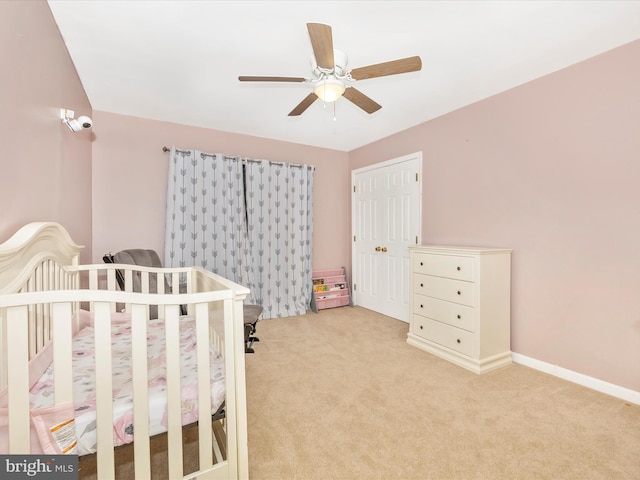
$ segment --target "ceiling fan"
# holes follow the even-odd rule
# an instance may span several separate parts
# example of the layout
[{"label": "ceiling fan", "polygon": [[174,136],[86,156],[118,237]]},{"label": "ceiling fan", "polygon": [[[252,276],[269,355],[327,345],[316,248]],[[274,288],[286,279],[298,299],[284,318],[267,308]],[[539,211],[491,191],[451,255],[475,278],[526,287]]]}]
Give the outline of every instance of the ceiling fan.
[{"label": "ceiling fan", "polygon": [[420,57],[416,56],[348,70],[346,53],[333,48],[332,30],[329,25],[308,22],[307,26],[315,59],[315,66],[312,70],[310,78],[298,77],[254,76],[238,76],[240,82],[301,82],[312,83],[314,87],[314,92],[310,94],[287,115],[292,116],[299,116],[306,110],[319,98],[326,103],[334,102],[342,96],[369,114],[376,112],[382,107],[373,100],[345,82],[361,80],[416,71],[420,70],[422,66]]}]

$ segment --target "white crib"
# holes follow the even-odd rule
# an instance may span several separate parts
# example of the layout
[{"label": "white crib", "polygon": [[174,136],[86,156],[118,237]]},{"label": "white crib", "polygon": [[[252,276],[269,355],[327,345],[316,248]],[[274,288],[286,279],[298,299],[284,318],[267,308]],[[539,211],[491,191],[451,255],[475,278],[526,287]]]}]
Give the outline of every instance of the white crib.
[{"label": "white crib", "polygon": [[[79,265],[79,253],[82,247],[75,244],[65,229],[57,223],[38,222],[26,225],[0,246],[0,432],[9,454],[43,453],[65,453],[45,450],[64,446],[44,438],[40,410],[32,408],[32,386],[38,383],[45,368],[53,371],[52,391],[53,411],[64,415],[65,406],[74,405],[74,358],[79,355],[74,349],[75,340],[89,328],[93,330],[95,363],[95,450],[98,479],[115,478],[115,462],[113,376],[121,360],[112,358],[112,334],[116,326],[114,318],[131,322],[125,328],[130,334],[130,363],[132,398],[132,423],[135,478],[151,479],[150,416],[159,412],[150,411],[149,362],[148,329],[151,325],[148,306],[156,305],[166,340],[163,346],[166,374],[165,416],[167,443],[167,477],[213,479],[248,478],[248,464],[243,317],[243,301],[249,292],[246,288],[197,267],[162,269],[113,264]],[[189,427],[198,429],[198,471],[183,472],[183,437],[185,401],[181,382],[185,382],[181,364],[181,335],[187,324],[193,329],[193,355],[197,364],[194,397],[188,400],[207,421],[192,422]],[[212,423],[209,412],[217,411],[212,399],[211,356],[216,349],[223,362],[224,419]],[[149,275],[165,275],[172,291],[164,293],[164,282],[158,280],[159,293],[149,293]],[[130,285],[135,274],[141,275],[143,293],[132,293]],[[125,273],[125,292],[116,287],[116,270]],[[74,452],[74,431],[65,438],[70,452]],[[50,425],[46,424],[45,432],[57,440]],[[186,306],[187,316],[180,315],[182,306]]]}]

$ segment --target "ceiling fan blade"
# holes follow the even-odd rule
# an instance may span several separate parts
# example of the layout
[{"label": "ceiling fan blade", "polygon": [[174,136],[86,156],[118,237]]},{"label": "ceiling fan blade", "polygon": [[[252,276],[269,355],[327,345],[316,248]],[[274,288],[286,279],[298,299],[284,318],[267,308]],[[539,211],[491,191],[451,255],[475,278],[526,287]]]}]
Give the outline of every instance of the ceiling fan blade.
[{"label": "ceiling fan blade", "polygon": [[422,64],[421,60],[419,56],[415,56],[406,58],[358,68],[351,70],[351,78],[355,80],[360,80],[385,76],[411,72],[421,70]]},{"label": "ceiling fan blade", "polygon": [[368,97],[358,90],[352,87],[348,87],[345,91],[343,95],[344,97],[368,113],[371,114],[383,107]]},{"label": "ceiling fan blade", "polygon": [[304,82],[306,79],[302,77],[286,77],[264,76],[239,76],[238,79],[239,81],[250,82]]},{"label": "ceiling fan blade", "polygon": [[302,114],[307,108],[313,104],[318,97],[315,93],[311,93],[290,112],[287,116],[298,116]]},{"label": "ceiling fan blade", "polygon": [[308,23],[307,26],[314,54],[318,67],[329,70],[333,70],[335,66],[332,33],[332,28],[328,25],[317,23]]}]

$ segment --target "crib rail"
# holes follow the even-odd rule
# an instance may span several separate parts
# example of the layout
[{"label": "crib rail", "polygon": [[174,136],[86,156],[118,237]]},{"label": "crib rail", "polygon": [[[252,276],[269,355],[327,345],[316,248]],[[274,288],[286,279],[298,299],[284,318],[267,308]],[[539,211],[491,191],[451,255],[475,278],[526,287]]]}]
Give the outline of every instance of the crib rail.
[{"label": "crib rail", "polygon": [[[244,344],[242,304],[248,292],[246,288],[198,268],[157,269],[138,266],[113,264],[61,266],[54,261],[45,260],[15,293],[0,295],[0,337],[3,352],[0,356],[0,387],[5,389],[8,414],[9,453],[31,453],[32,444],[29,405],[29,361],[37,357],[49,343],[53,345],[54,395],[56,405],[72,401],[72,336],[81,327],[78,312],[80,307],[92,311],[96,339],[111,338],[111,313],[123,311],[131,313],[134,399],[134,448],[136,478],[151,478],[147,392],[147,323],[151,306],[158,306],[158,317],[165,320],[168,400],[167,455],[168,478],[248,478],[248,463],[244,377]],[[198,357],[198,407],[200,412],[211,412],[209,346],[212,342],[225,359],[226,378],[225,459],[216,458],[211,422],[198,422],[199,470],[184,475],[181,413],[179,324],[181,311],[185,309],[195,319]],[[97,478],[115,478],[113,433],[111,342],[95,341],[95,361],[100,367],[100,381],[96,381]],[[154,274],[168,281],[157,281],[158,292],[149,292],[149,280]],[[124,273],[126,291],[119,291],[116,281],[117,270]],[[141,292],[133,292],[132,280],[137,274],[141,280]]]}]

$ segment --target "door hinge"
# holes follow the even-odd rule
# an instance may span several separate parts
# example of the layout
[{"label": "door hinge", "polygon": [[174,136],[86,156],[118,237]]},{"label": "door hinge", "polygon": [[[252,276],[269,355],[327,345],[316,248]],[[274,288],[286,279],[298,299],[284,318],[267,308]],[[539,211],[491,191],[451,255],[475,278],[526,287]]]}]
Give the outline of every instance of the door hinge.
[{"label": "door hinge", "polygon": [[416,237],[415,244],[418,245],[418,237],[416,234],[416,236],[415,239]]},{"label": "door hinge", "polygon": [[354,283],[353,285],[353,289],[354,291],[357,290],[357,284]]},{"label": "door hinge", "polygon": [[354,234],[353,238],[353,241],[356,242],[356,236]]},{"label": "door hinge", "polygon": [[415,175],[416,181],[417,183],[418,181],[418,175],[417,171]]},{"label": "door hinge", "polygon": [[353,189],[354,194],[356,191],[356,187],[354,184]]}]

